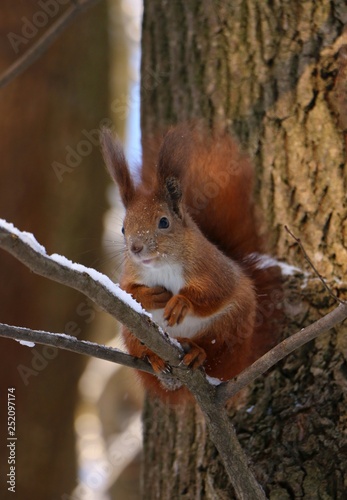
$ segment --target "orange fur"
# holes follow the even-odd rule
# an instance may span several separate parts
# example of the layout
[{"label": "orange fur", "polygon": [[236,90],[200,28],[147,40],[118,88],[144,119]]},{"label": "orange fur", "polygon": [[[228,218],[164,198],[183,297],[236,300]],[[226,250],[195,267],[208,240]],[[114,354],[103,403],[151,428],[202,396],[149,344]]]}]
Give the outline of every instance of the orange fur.
[{"label": "orange fur", "polygon": [[[156,165],[145,151],[141,186],[134,185],[119,144],[113,143],[109,132],[104,132],[103,145],[105,160],[113,178],[117,182],[126,211],[124,223],[126,247],[126,257],[121,286],[139,301],[169,333],[181,343],[185,352],[182,362],[194,368],[203,366],[207,374],[225,381],[236,375],[267,350],[276,341],[269,323],[278,317],[278,300],[270,296],[280,285],[278,269],[266,267],[262,269],[258,259],[252,253],[261,251],[261,240],[258,234],[252,196],[253,186],[253,171],[248,159],[238,148],[234,140],[228,135],[209,135],[198,126],[183,125],[168,132],[159,150]],[[181,403],[191,397],[185,388],[166,387],[158,377],[139,372],[146,389],[171,403]],[[125,328],[123,334],[129,352],[133,355],[148,359],[157,373],[166,369],[166,362],[152,352]]]}]

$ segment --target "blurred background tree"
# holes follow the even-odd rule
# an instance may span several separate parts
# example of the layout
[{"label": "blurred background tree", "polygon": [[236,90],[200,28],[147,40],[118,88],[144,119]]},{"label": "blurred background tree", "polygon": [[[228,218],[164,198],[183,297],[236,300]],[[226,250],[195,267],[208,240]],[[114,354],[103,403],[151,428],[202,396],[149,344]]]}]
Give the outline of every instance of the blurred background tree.
[{"label": "blurred background tree", "polygon": [[[108,75],[109,57],[106,3],[102,2],[89,11],[82,13],[54,44],[27,71],[0,90],[1,176],[0,216],[29,232],[33,232],[50,253],[57,252],[90,266],[97,264],[101,257],[102,218],[106,207],[105,191],[107,182],[95,139],[87,134],[98,129],[101,121],[108,117],[109,91]],[[76,485],[77,471],[74,432],[74,415],[77,397],[77,384],[86,360],[82,357],[37,346],[29,349],[15,342],[2,340],[0,356],[0,390],[2,406],[0,428],[0,462],[7,465],[6,433],[7,429],[6,396],[8,387],[16,387],[16,429],[17,435],[16,498],[59,499]],[[95,314],[92,306],[77,293],[32,275],[19,263],[1,251],[0,262],[0,316],[2,322],[76,335],[90,339],[92,322]],[[0,72],[4,71],[35,42],[74,2],[50,2],[51,12],[46,14],[43,6],[49,2],[3,0],[1,7],[0,26],[2,41],[0,48]],[[0,478],[2,495],[7,494],[6,474]],[[24,41],[11,44],[10,33],[18,34]],[[53,167],[54,161],[67,168]]]}]

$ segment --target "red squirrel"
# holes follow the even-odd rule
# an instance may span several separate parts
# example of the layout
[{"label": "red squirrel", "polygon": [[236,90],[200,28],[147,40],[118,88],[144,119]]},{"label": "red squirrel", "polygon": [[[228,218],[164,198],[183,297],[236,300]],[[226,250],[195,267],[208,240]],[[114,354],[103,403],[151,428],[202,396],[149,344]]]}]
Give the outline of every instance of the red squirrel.
[{"label": "red squirrel", "polygon": [[[140,183],[136,185],[131,175],[119,140],[114,138],[109,130],[102,130],[101,139],[104,159],[110,174],[118,186],[126,212],[122,230],[125,242],[125,262],[120,285],[150,312],[157,323],[182,345],[184,352],[183,363],[193,368],[203,367],[207,375],[226,381],[239,373],[270,347],[272,340],[265,331],[264,313],[259,315],[261,298],[266,298],[265,316],[270,317],[274,310],[269,293],[274,284],[274,277],[257,262],[262,245],[258,232],[258,223],[254,214],[253,191],[253,169],[246,155],[241,153],[235,141],[227,134],[211,134],[196,125],[182,125],[172,129],[165,135],[155,160],[145,151]],[[124,327],[123,334],[128,352],[137,357],[148,359],[158,376],[140,372],[145,388],[166,401],[179,403],[191,398],[187,389],[160,376],[167,364],[138,340]]]}]

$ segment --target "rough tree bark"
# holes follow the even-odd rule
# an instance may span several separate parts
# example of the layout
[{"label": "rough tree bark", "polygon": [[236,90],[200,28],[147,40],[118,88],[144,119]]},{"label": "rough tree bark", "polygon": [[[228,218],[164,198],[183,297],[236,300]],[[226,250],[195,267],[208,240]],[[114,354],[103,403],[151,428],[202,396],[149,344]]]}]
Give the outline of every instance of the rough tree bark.
[{"label": "rough tree bark", "polygon": [[[218,2],[146,0],[144,8],[142,57],[142,129],[144,138],[162,126],[200,117],[214,127],[227,128],[235,134],[254,160],[257,173],[257,202],[269,234],[269,251],[304,270],[308,268],[303,256],[283,227],[286,223],[301,238],[309,255],[335,291],[346,297],[347,245],[346,168],[346,77],[345,62],[347,10],[344,1],[269,2],[223,0]],[[308,498],[343,499],[347,489],[346,390],[346,325],[294,353],[249,388],[238,408],[229,410],[240,439],[250,458],[256,474],[270,499]],[[147,400],[144,414],[145,438],[143,485],[145,499],[200,498],[233,498],[233,493],[214,449],[209,442],[204,422],[196,408],[176,411],[153,400]],[[288,322],[287,334],[305,325],[327,312],[332,303],[315,275],[287,279],[286,298]],[[147,72],[155,72],[158,80],[156,87],[146,87],[145,79]]]}]

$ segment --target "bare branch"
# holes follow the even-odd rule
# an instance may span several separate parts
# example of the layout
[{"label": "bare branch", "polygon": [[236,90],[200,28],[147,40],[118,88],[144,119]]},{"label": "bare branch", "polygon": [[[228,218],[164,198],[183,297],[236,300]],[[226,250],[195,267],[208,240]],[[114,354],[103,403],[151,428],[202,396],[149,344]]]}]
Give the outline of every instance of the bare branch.
[{"label": "bare branch", "polygon": [[0,76],[0,88],[5,86],[22,73],[42,55],[56,39],[74,19],[79,13],[85,10],[98,2],[100,0],[78,0],[73,3],[45,33],[39,40],[35,43],[20,57]]},{"label": "bare branch", "polygon": [[21,341],[24,341],[56,347],[61,349],[98,358],[147,372],[153,374],[153,370],[149,363],[145,361],[125,353],[118,349],[87,341],[79,340],[75,337],[58,333],[53,333],[8,325],[0,323],[0,337],[8,338]]},{"label": "bare branch", "polygon": [[320,319],[283,341],[260,358],[236,377],[225,383],[219,385],[216,392],[218,401],[222,404],[232,397],[256,378],[261,375],[283,358],[295,350],[324,333],[341,323],[347,318],[347,303],[340,303],[338,307]]}]

